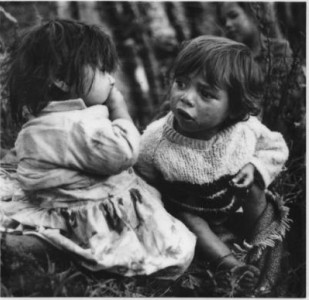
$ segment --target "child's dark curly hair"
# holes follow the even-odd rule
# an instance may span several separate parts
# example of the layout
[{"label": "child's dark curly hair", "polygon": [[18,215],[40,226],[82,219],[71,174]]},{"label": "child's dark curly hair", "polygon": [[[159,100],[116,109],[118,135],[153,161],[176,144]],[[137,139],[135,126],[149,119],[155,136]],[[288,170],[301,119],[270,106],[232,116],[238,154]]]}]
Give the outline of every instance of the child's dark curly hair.
[{"label": "child's dark curly hair", "polygon": [[202,74],[206,82],[210,85],[218,89],[226,89],[229,97],[231,110],[231,114],[235,116],[232,121],[233,123],[247,119],[251,115],[257,115],[260,111],[260,100],[262,92],[262,73],[258,65],[255,61],[249,48],[243,44],[221,37],[203,35],[184,43],[170,71],[171,80],[181,76],[187,76],[191,74]]},{"label": "child's dark curly hair", "polygon": [[[6,87],[8,91],[11,107],[13,117],[17,120],[21,119],[22,110],[25,105],[31,114],[36,115],[52,100],[66,100],[70,99],[72,91],[76,97],[80,97],[89,91],[84,90],[83,82],[84,76],[84,66],[90,66],[93,70],[98,68],[104,72],[112,72],[116,70],[118,62],[117,52],[111,38],[103,31],[98,26],[85,24],[81,22],[70,20],[56,19],[34,27],[24,34],[12,48],[6,62],[8,69],[6,77]],[[65,82],[71,89],[71,93],[63,91],[57,87],[54,83],[59,80]]]}]

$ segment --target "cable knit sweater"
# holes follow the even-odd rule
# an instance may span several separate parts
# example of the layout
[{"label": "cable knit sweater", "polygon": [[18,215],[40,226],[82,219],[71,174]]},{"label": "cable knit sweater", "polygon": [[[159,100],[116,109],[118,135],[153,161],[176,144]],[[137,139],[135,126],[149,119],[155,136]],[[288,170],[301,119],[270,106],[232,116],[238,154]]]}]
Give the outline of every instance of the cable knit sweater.
[{"label": "cable knit sweater", "polygon": [[281,134],[270,130],[266,127],[255,117],[251,117],[246,121],[240,122],[221,131],[209,140],[199,140],[186,137],[178,133],[173,127],[174,118],[171,112],[166,117],[159,119],[148,126],[142,136],[140,156],[136,167],[139,173],[152,183],[171,195],[175,203],[183,207],[197,211],[228,210],[233,207],[235,198],[229,187],[229,182],[245,164],[252,163],[263,179],[266,188],[281,171],[288,157],[288,148]]}]

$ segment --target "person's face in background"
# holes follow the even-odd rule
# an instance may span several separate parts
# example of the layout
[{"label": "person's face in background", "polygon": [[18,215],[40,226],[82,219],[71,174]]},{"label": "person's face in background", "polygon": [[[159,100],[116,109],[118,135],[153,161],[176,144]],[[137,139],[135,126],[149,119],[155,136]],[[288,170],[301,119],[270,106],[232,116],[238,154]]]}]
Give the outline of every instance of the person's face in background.
[{"label": "person's face in background", "polygon": [[259,32],[258,27],[254,21],[237,3],[233,2],[226,2],[222,4],[221,11],[221,16],[223,20],[226,31],[226,36],[231,39],[235,40],[235,41],[243,43],[250,47],[255,43],[255,41],[259,36]]}]

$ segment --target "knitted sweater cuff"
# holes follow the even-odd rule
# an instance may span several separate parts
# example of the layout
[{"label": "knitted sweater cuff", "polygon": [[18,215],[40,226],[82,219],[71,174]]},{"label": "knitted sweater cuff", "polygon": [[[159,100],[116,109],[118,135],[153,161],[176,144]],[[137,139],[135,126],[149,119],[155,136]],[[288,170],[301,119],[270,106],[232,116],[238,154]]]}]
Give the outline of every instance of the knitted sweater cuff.
[{"label": "knitted sweater cuff", "polygon": [[270,184],[272,181],[272,180],[269,173],[267,171],[262,163],[256,158],[254,158],[249,162],[252,163],[260,174],[264,182],[265,188],[267,188]]}]

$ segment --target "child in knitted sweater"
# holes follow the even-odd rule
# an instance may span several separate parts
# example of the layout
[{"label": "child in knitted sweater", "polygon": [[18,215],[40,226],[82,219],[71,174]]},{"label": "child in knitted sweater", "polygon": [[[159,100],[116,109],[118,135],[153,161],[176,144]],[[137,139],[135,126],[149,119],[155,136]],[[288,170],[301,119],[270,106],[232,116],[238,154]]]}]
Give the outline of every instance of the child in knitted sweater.
[{"label": "child in knitted sweater", "polygon": [[181,219],[196,236],[198,249],[205,258],[219,269],[225,268],[241,278],[239,284],[241,288],[252,288],[256,286],[260,272],[258,268],[237,258],[216,232],[219,224],[224,224],[232,213],[242,208],[244,219],[243,227],[247,228],[247,236],[252,232],[256,223],[265,209],[267,202],[264,190],[281,171],[288,156],[288,149],[282,135],[267,128],[253,115],[259,114],[258,101],[261,90],[261,73],[249,50],[245,45],[225,38],[208,36],[200,36],[184,44],[171,70],[171,84],[168,94],[171,110],[166,116],[150,124],[142,136],[140,156],[136,167],[139,173],[149,182],[157,187],[163,192],[166,206],[174,215]]}]

